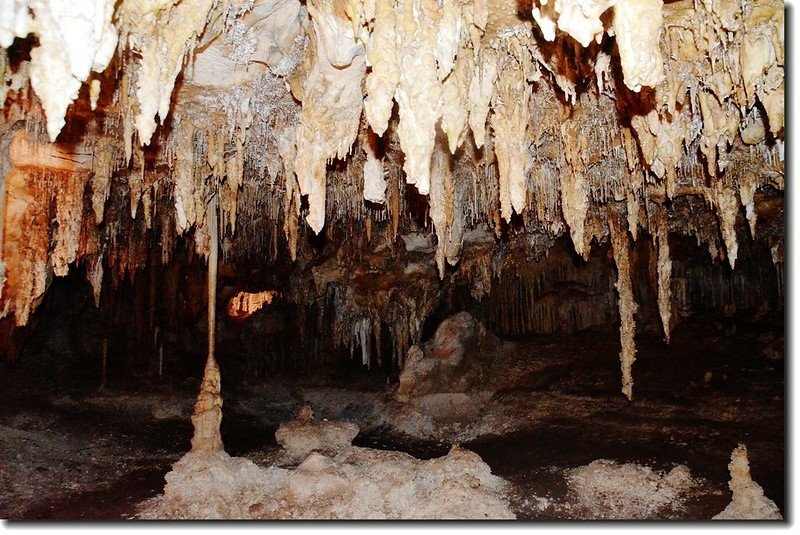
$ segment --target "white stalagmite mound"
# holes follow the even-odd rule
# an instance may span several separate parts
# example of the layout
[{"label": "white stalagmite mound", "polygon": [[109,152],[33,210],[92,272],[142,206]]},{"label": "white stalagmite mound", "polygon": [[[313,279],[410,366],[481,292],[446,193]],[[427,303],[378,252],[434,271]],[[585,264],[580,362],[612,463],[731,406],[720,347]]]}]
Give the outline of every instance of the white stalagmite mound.
[{"label": "white stalagmite mound", "polygon": [[301,408],[300,415],[296,420],[281,424],[275,434],[277,442],[284,448],[287,457],[294,460],[301,461],[314,451],[320,451],[328,453],[335,453],[350,448],[352,441],[359,432],[359,427],[351,422],[315,420],[310,405],[306,405]]},{"label": "white stalagmite mound", "polygon": [[732,502],[720,513],[712,518],[718,520],[779,520],[783,519],[776,504],[764,495],[762,487],[751,478],[747,449],[745,445],[741,444],[732,452],[729,468],[731,479],[729,483],[729,487],[733,494]]},{"label": "white stalagmite mound", "polygon": [[[176,463],[167,475],[164,494],[141,504],[138,516],[144,519],[514,519],[506,497],[506,482],[494,474],[476,453],[454,446],[445,457],[423,461],[401,452],[355,447],[347,443],[327,452],[313,451],[295,468],[261,467],[246,459],[232,457],[223,451],[210,453],[200,452],[189,453]],[[291,445],[307,442],[308,432],[317,422],[301,419],[281,427],[281,441]],[[300,438],[286,438],[294,430],[300,429]]]},{"label": "white stalagmite mound", "polygon": [[620,520],[629,519],[651,519],[664,518],[684,509],[686,499],[697,484],[687,467],[683,465],[677,466],[667,473],[656,471],[649,467],[632,463],[620,464],[610,460],[600,459],[587,465],[570,470],[566,473],[570,489],[575,497],[577,506],[584,510],[583,518],[610,519]]}]

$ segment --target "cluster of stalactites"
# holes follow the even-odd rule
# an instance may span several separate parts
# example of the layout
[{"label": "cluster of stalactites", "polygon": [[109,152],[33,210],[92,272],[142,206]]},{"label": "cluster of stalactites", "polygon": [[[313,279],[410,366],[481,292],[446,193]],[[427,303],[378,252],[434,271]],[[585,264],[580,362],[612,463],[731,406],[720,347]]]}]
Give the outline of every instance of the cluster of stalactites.
[{"label": "cluster of stalactites", "polygon": [[[740,173],[731,180],[717,180],[718,173],[738,174],[728,150],[738,139],[762,152],[768,134],[780,140],[783,124],[783,15],[780,1],[770,0],[742,3],[723,0],[702,3],[616,0],[556,0],[532,3],[533,22],[503,3],[463,0],[314,0],[307,4],[307,54],[288,85],[303,104],[298,127],[287,126],[277,145],[286,177],[285,214],[299,215],[300,195],[308,195],[308,224],[317,233],[325,225],[330,160],[349,158],[356,140],[386,137],[395,104],[399,113],[395,134],[402,154],[405,180],[431,199],[431,217],[440,243],[453,242],[449,237],[456,201],[452,194],[452,165],[436,164],[470,140],[477,149],[485,148],[497,167],[500,215],[505,221],[526,211],[540,186],[530,175],[539,171],[536,148],[545,133],[536,103],[543,86],[556,85],[570,105],[546,111],[562,115],[563,160],[570,172],[559,174],[560,210],[579,254],[586,256],[589,235],[583,229],[592,194],[586,152],[611,130],[623,130],[622,139],[611,140],[615,146],[625,146],[630,174],[627,191],[614,191],[627,197],[630,226],[635,227],[642,198],[641,173],[651,174],[665,185],[668,198],[679,193],[679,169],[687,159],[697,162],[696,148],[704,154],[712,181],[703,194],[717,207],[729,263],[736,263],[736,239],[731,212],[740,201],[755,232],[754,191],[765,182],[763,174]],[[126,158],[130,161],[134,132],[142,144],[150,143],[158,119],[168,116],[175,80],[211,21],[253,9],[252,2],[205,0],[120,2],[114,12],[107,2],[90,2],[73,12],[73,33],[47,25],[49,12],[42,2],[10,1],[0,37],[4,46],[26,33],[67,36],[59,54],[67,53],[72,82],[52,85],[58,99],[34,79],[38,60],[32,59],[31,82],[43,103],[51,138],[58,134],[66,107],[66,91],[109,63],[109,47],[120,37],[116,52],[132,51],[116,92],[123,124]],[[630,118],[631,130],[618,124],[598,125],[600,132],[586,132],[587,120],[578,120],[582,92],[566,54],[571,46],[601,42],[605,33],[614,36],[625,84],[635,91],[648,86],[656,90]],[[385,202],[387,162],[375,153],[373,141],[365,144],[364,199]],[[176,181],[176,216],[179,233],[191,229],[195,219],[186,168],[179,168]],[[597,48],[594,60],[598,94],[624,92],[613,84],[611,56]],[[229,181],[233,193],[239,184],[245,134],[240,134]],[[56,63],[59,57],[45,37],[33,55]],[[235,228],[235,192],[223,204],[230,228]],[[187,140],[175,150],[178,164],[194,149]],[[360,137],[362,108],[371,135]],[[296,242],[297,225],[287,220],[286,231]],[[245,133],[253,121],[252,113],[240,130]],[[78,48],[82,34],[94,39]],[[296,0],[272,0],[273,7]],[[439,251],[440,272],[445,268]],[[534,24],[545,40],[537,38]]]},{"label": "cluster of stalactites", "polygon": [[[197,251],[206,255],[209,243],[205,214],[208,201],[218,194],[223,228],[234,232],[246,158],[259,149],[277,154],[284,179],[284,227],[292,259],[296,254],[301,195],[308,196],[307,223],[319,233],[330,215],[331,160],[363,161],[363,198],[374,203],[396,202],[396,158],[378,147],[400,147],[404,180],[429,197],[430,219],[438,240],[435,256],[440,275],[459,261],[467,212],[487,212],[497,231],[516,214],[526,219],[528,211],[554,235],[568,229],[577,253],[587,258],[593,239],[604,239],[611,224],[602,205],[614,202],[628,227],[612,232],[616,260],[624,261],[620,249],[644,227],[657,239],[659,308],[668,340],[671,296],[668,227],[662,201],[686,194],[701,194],[716,211],[723,247],[712,247],[734,267],[738,251],[735,220],[742,206],[754,238],[757,230],[754,193],[765,184],[783,188],[784,70],[783,4],[780,0],[676,2],[663,5],[661,0],[534,0],[531,19],[519,16],[514,3],[479,0],[309,0],[303,12],[297,0],[270,0],[269,6],[292,5],[268,26],[276,40],[282,23],[290,20],[294,29],[283,37],[295,41],[302,30],[302,61],[270,65],[294,96],[301,104],[297,122],[279,125],[266,144],[264,136],[252,135],[270,113],[248,107],[252,99],[227,99],[236,105],[221,106],[235,125],[220,130],[217,114],[208,114],[207,125],[171,110],[176,80],[200,44],[205,51],[214,40],[205,30],[256,8],[246,0],[63,1],[57,7],[41,0],[11,0],[0,3],[0,47],[31,33],[39,36],[29,66],[31,86],[42,104],[51,141],[64,125],[64,113],[86,81],[93,108],[100,90],[98,77],[116,51],[123,63],[113,101],[121,124],[123,152],[116,141],[67,172],[40,154],[34,164],[17,163],[5,182],[20,191],[46,187],[31,171],[67,182],[65,188],[51,189],[58,222],[52,252],[44,229],[37,248],[14,242],[8,228],[39,218],[47,219],[46,202],[30,201],[6,218],[3,256],[25,259],[17,276],[6,269],[12,293],[17,292],[17,320],[24,322],[45,285],[49,265],[58,276],[79,258],[83,186],[91,178],[93,219],[100,224],[114,169],[138,165],[142,173],[129,173],[131,217],[142,203],[147,219],[159,179],[145,169],[144,152],[134,150],[134,137],[145,146],[170,112],[175,123],[158,159],[167,165],[174,210],[169,216],[178,234],[193,231]],[[474,206],[466,206],[462,180],[471,174],[488,195]],[[620,283],[620,312],[631,318],[636,304],[622,296],[625,281]],[[102,262],[93,261],[90,278],[95,286],[102,283]],[[604,35],[614,36],[620,65],[603,45]],[[460,168],[475,150],[481,154],[469,173]],[[623,370],[629,369],[636,349],[623,350]],[[265,87],[252,83],[245,91],[262,93]],[[396,236],[398,208],[391,209]],[[576,56],[594,65],[575,65]]]},{"label": "cluster of stalactites", "polygon": [[[0,47],[9,48],[16,38],[24,38],[31,34],[37,35],[38,44],[31,52],[29,73],[31,85],[41,101],[47,120],[47,130],[51,142],[55,140],[65,123],[64,117],[70,104],[76,99],[83,83],[88,81],[93,74],[102,72],[109,64],[116,50],[118,37],[116,27],[112,22],[115,0],[69,0],[58,2],[51,2],[44,0],[6,0],[0,4]],[[90,92],[95,100],[100,88],[98,79],[93,79],[90,85]]]}]

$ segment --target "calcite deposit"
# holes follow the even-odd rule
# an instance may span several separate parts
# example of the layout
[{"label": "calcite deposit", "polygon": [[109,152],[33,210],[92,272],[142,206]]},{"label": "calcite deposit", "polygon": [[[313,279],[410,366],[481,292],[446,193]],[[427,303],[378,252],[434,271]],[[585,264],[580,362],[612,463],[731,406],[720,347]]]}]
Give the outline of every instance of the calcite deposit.
[{"label": "calcite deposit", "polygon": [[[246,459],[228,456],[225,452],[209,453],[191,452],[178,461],[167,475],[164,494],[141,504],[138,516],[144,519],[452,519],[514,519],[504,494],[507,483],[493,474],[479,456],[456,445],[443,457],[422,461],[404,453],[350,446],[349,440],[324,453],[316,451],[302,455],[297,468],[261,467]],[[299,425],[285,428],[278,439],[291,447],[303,441],[306,431]]]},{"label": "calcite deposit", "polygon": [[729,487],[733,495],[731,503],[721,512],[712,518],[718,520],[782,520],[783,518],[775,503],[764,495],[762,487],[752,479],[746,445],[740,444],[733,450],[728,468],[730,473]]},{"label": "calcite deposit", "polygon": [[359,432],[359,427],[351,422],[315,420],[311,404],[302,406],[297,419],[280,425],[275,434],[278,444],[283,447],[288,457],[299,461],[305,459],[312,451],[335,453],[349,448],[353,440]]},{"label": "calcite deposit", "polygon": [[650,467],[632,463],[621,464],[613,461],[603,459],[594,461],[588,465],[572,469],[567,472],[567,478],[570,489],[576,498],[576,505],[585,509],[585,515],[593,518],[623,520],[661,518],[665,516],[678,514],[683,510],[698,484],[688,468],[684,465],[677,466],[668,471],[654,470]]}]

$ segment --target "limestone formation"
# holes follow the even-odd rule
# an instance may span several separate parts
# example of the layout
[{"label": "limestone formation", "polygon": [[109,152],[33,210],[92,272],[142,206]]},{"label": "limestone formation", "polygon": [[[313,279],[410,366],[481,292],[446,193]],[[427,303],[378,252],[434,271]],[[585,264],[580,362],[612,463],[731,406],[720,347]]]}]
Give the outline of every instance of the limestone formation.
[{"label": "limestone formation", "polygon": [[732,451],[731,460],[728,466],[730,474],[729,488],[733,494],[731,503],[721,512],[712,518],[719,520],[782,520],[783,518],[774,502],[765,496],[762,487],[752,479],[746,445],[740,444]]},{"label": "limestone formation", "polygon": [[312,451],[335,453],[349,448],[353,440],[359,432],[359,428],[356,424],[349,422],[314,420],[311,404],[302,406],[297,419],[280,425],[275,434],[278,444],[282,446],[289,458],[299,460],[305,459]]},{"label": "limestone formation", "polygon": [[575,496],[578,507],[582,509],[580,515],[584,518],[624,520],[640,519],[651,519],[680,514],[685,508],[688,500],[693,497],[693,490],[699,485],[685,465],[678,465],[667,472],[655,470],[650,467],[632,463],[621,464],[614,461],[599,459],[587,465],[568,470],[567,478],[571,493]]},{"label": "limestone formation", "polygon": [[394,397],[398,400],[406,402],[413,398],[421,398],[429,394],[475,393],[480,389],[488,388],[492,359],[496,357],[500,341],[471,316],[467,313],[460,313],[443,321],[430,341],[423,345],[416,345],[411,348],[400,375],[398,387]]},{"label": "limestone formation", "polygon": [[194,408],[192,419],[194,434],[192,438],[192,452],[203,453],[222,452],[223,448],[220,429],[222,414],[221,379],[220,371],[215,358],[216,340],[216,303],[218,264],[218,219],[217,209],[218,197],[215,195],[206,210],[206,216],[207,224],[210,229],[209,234],[210,246],[207,286],[208,294],[207,308],[208,350],[207,358],[199,393]]},{"label": "limestone formation", "polygon": [[296,468],[288,469],[272,466],[263,468],[244,458],[231,457],[224,452],[208,453],[190,453],[177,462],[166,476],[167,483],[164,494],[142,504],[138,517],[145,519],[508,519],[514,518],[504,494],[507,483],[491,473],[489,467],[474,452],[454,446],[446,456],[422,461],[404,453],[349,446],[335,454],[310,453]]}]

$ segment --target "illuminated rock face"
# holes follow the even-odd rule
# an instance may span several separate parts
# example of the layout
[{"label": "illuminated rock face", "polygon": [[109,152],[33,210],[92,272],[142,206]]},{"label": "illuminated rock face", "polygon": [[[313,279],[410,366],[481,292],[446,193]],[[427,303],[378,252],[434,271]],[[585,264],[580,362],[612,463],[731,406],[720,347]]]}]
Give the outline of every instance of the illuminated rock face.
[{"label": "illuminated rock face", "polygon": [[232,318],[243,320],[249,317],[266,305],[269,305],[276,296],[280,296],[278,292],[273,290],[265,290],[267,291],[253,293],[241,291],[234,297],[229,300],[227,308],[228,315]]},{"label": "illuminated rock face", "polygon": [[[397,252],[396,236],[428,227],[436,235],[430,251],[439,279],[465,272],[477,296],[492,278],[491,248],[508,242],[510,231],[547,244],[568,232],[577,255],[587,259],[596,245],[614,241],[614,261],[625,261],[619,248],[644,236],[657,237],[658,306],[666,339],[670,328],[671,233],[693,236],[716,258],[735,268],[744,236],[737,232],[737,219],[746,218],[750,239],[766,241],[778,266],[783,263],[783,236],[773,215],[784,186],[784,44],[782,1],[550,0],[529,2],[530,13],[518,13],[511,3],[476,0],[264,0],[177,0],[60,2],[9,0],[0,2],[0,77],[4,109],[0,132],[2,171],[2,311],[24,325],[53,277],[82,265],[99,301],[104,279],[121,280],[145,266],[149,236],[158,236],[162,262],[170,260],[179,236],[187,236],[193,251],[207,259],[210,240],[204,213],[213,192],[219,192],[222,247],[271,250],[301,264],[312,233],[345,242],[367,237],[357,257],[385,238],[384,255]],[[353,293],[342,296],[344,310],[359,311],[336,332],[340,340],[360,346],[382,334],[374,326],[387,321],[396,350],[403,353],[417,338],[431,301],[427,291],[394,294],[384,287],[369,307]],[[624,265],[619,265],[619,304],[622,321],[622,369],[625,376],[634,356],[632,324],[636,303],[627,294]],[[404,258],[403,277],[429,281],[419,259]],[[715,218],[678,214],[688,199],[700,200]],[[464,255],[472,235],[484,235],[486,259]],[[271,192],[256,201],[254,191]]]}]

